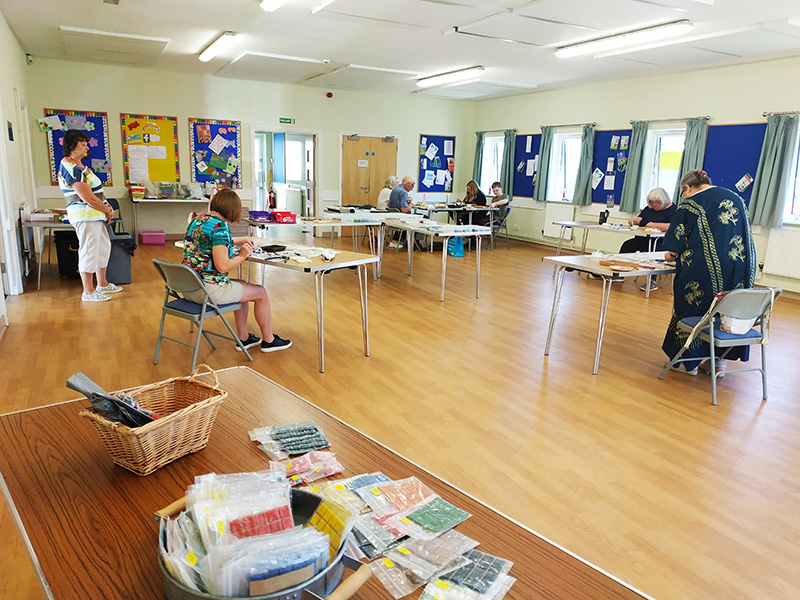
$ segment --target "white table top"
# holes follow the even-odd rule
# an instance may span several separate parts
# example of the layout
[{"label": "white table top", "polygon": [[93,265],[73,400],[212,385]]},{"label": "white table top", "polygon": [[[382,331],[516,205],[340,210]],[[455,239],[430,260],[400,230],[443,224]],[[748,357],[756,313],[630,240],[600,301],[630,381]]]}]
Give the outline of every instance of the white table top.
[{"label": "white table top", "polygon": [[135,204],[146,203],[208,203],[210,200],[206,198],[133,198],[130,201]]},{"label": "white table top", "polygon": [[580,228],[604,231],[615,233],[620,233],[642,237],[652,237],[656,238],[665,236],[666,232],[659,230],[647,228],[631,227],[625,225],[619,226],[610,226],[607,224],[601,225],[594,221],[553,221],[554,225],[571,228]]},{"label": "white table top", "polygon": [[[582,272],[590,273],[614,279],[624,277],[668,274],[676,271],[673,263],[659,262],[664,260],[664,252],[645,253],[612,254],[599,257],[589,255],[564,255],[543,257],[543,261],[550,262],[560,267],[569,268]],[[639,267],[629,271],[618,271],[600,264],[600,261],[617,261],[625,263],[636,263]]]},{"label": "white table top", "polygon": [[400,219],[385,220],[384,223],[388,226],[404,230],[409,230],[427,235],[443,237],[474,237],[487,235],[491,235],[491,228],[482,226],[466,226],[471,229],[465,230],[460,230],[460,226],[447,225],[439,223],[422,223]]}]

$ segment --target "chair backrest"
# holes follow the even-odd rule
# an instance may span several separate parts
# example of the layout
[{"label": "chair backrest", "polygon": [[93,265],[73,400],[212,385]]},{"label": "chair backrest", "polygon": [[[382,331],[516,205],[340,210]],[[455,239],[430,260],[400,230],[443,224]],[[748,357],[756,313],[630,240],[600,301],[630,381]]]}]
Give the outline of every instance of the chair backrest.
[{"label": "chair backrest", "polygon": [[107,197],[106,199],[107,203],[111,206],[114,211],[119,211],[120,207],[117,199]]},{"label": "chair backrest", "polygon": [[755,319],[761,316],[771,308],[774,301],[782,294],[782,289],[778,287],[755,288],[739,289],[728,291],[713,307],[713,314],[720,314],[739,319]]},{"label": "chair backrest", "polygon": [[199,290],[205,290],[203,283],[197,273],[190,267],[184,264],[167,262],[161,259],[155,258],[153,261],[154,266],[164,281],[166,285],[171,291],[183,294]]}]

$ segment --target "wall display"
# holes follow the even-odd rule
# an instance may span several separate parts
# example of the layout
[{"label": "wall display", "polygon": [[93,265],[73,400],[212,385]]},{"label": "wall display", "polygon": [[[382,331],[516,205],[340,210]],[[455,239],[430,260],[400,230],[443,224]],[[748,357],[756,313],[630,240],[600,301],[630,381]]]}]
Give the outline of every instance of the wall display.
[{"label": "wall display", "polygon": [[518,197],[532,198],[534,193],[536,176],[538,169],[538,160],[541,142],[541,134],[525,134],[516,136],[514,158],[514,173],[513,196]]},{"label": "wall display", "polygon": [[417,182],[417,188],[419,192],[451,192],[453,187],[455,144],[455,136],[420,135],[419,150],[419,174]]},{"label": "wall display", "polygon": [[189,118],[191,173],[191,181],[204,182],[210,181],[222,186],[233,188],[241,188],[241,123],[237,121],[227,121]]},{"label": "wall display", "polygon": [[752,181],[756,175],[766,129],[766,123],[719,125],[709,126],[708,130],[703,167],[714,184],[735,191],[744,199],[745,203],[749,203],[752,191]]},{"label": "wall display", "polygon": [[89,156],[83,160],[83,164],[90,167],[102,182],[104,186],[112,186],[111,162],[108,141],[108,133],[107,112],[77,111],[45,108],[44,113],[45,119],[39,120],[40,128],[47,133],[50,167],[51,185],[58,186],[57,174],[59,165],[64,156],[62,147],[63,135],[67,130],[71,129],[84,131],[89,137]]},{"label": "wall display", "polygon": [[125,185],[142,184],[146,181],[157,182],[180,182],[177,127],[177,117],[141,115],[135,114],[120,114],[123,154]]},{"label": "wall display", "polygon": [[620,130],[595,131],[592,182],[592,203],[598,203],[609,207],[619,205],[622,189],[627,168],[628,153],[632,129]]}]

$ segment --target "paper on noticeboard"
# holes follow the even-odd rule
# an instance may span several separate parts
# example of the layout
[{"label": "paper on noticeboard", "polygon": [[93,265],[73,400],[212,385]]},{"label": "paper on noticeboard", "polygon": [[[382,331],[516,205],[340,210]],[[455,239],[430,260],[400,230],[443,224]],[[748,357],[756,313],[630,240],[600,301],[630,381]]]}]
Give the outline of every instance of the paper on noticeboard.
[{"label": "paper on noticeboard", "polygon": [[429,188],[434,183],[436,175],[433,171],[426,171],[425,176],[422,182],[425,186]]},{"label": "paper on noticeboard", "polygon": [[218,154],[228,145],[228,141],[220,135],[218,134],[209,145],[209,149],[216,154]]},{"label": "paper on noticeboard", "polygon": [[439,149],[435,144],[431,143],[427,148],[427,149],[425,154],[429,160],[433,160],[437,153]]},{"label": "paper on noticeboard", "polygon": [[532,142],[532,136],[526,136],[526,153],[530,153],[531,152]]},{"label": "paper on noticeboard", "polygon": [[140,183],[149,180],[149,164],[148,166],[149,151],[148,147],[143,145],[133,144],[135,145],[128,145],[128,153],[129,179],[131,183]]},{"label": "paper on noticeboard", "polygon": [[604,173],[597,167],[592,174],[592,189],[597,189],[600,182],[604,177]]},{"label": "paper on noticeboard", "polygon": [[453,156],[454,146],[453,140],[445,140],[444,143],[444,155],[447,156]]}]

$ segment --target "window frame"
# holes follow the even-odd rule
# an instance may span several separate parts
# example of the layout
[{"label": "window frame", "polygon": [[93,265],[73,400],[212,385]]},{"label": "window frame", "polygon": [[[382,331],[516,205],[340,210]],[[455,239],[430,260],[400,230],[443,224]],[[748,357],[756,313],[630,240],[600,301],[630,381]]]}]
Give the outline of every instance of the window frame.
[{"label": "window frame", "polygon": [[657,187],[665,189],[670,197],[675,191],[677,184],[677,177],[671,185],[662,183],[660,176],[662,169],[658,169],[657,152],[662,138],[681,135],[683,139],[683,146],[681,150],[681,159],[685,148],[685,142],[686,126],[668,126],[648,129],[643,158],[643,168],[650,170],[643,173],[639,198],[639,211],[646,205],[646,197],[651,190]]},{"label": "window frame", "polygon": [[793,186],[791,186],[787,193],[784,205],[783,224],[800,225],[800,124],[798,124],[798,128],[795,134],[794,146],[796,155],[793,164],[793,171],[790,176],[790,180],[793,181]]},{"label": "window frame", "polygon": [[[547,190],[546,197],[547,201],[572,203],[577,175],[580,164],[582,132],[573,128],[569,128],[553,133],[553,146],[548,171]],[[567,190],[569,186],[567,167],[566,144],[571,141],[577,141],[577,151],[575,156],[574,173],[571,179],[571,189]],[[563,182],[568,187],[557,187]]]},{"label": "window frame", "polygon": [[503,134],[485,134],[483,142],[483,147],[480,176],[478,181],[476,182],[481,190],[489,189],[490,184],[500,180],[500,175],[502,168],[502,162],[505,149],[505,139]]}]

